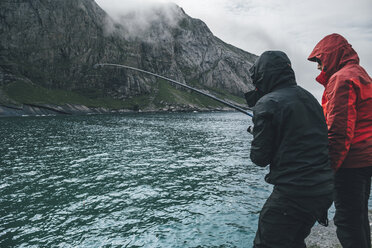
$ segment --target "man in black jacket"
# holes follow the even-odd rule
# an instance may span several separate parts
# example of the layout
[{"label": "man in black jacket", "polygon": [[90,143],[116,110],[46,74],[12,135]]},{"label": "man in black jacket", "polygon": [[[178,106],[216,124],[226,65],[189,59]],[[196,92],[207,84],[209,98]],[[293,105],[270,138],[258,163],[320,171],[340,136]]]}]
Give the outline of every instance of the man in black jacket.
[{"label": "man in black jacket", "polygon": [[251,146],[251,160],[259,166],[264,167],[270,164],[270,171],[265,178],[267,182],[274,185],[273,191],[263,207],[260,214],[258,228],[254,242],[254,247],[274,247],[299,248],[306,247],[304,240],[309,234],[312,227],[316,221],[327,226],[327,212],[332,202],[333,180],[333,173],[329,164],[327,127],[321,106],[311,94],[297,85],[290,61],[285,53],[278,51],[267,51],[260,56],[250,71],[252,79],[256,89],[246,94],[247,104],[253,108],[253,140]]}]

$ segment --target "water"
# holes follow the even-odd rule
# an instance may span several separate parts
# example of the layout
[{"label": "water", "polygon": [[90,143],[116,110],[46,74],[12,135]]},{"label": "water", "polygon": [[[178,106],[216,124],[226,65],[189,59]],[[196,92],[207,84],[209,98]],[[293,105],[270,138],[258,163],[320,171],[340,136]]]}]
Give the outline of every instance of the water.
[{"label": "water", "polygon": [[1,146],[0,151],[0,247],[217,247],[251,247],[257,225],[258,213],[272,188],[263,181],[267,170],[253,165],[249,158],[250,141],[251,137],[245,130],[251,122],[249,117],[239,113],[165,113],[161,114],[134,114],[89,116],[6,118],[0,119]]}]

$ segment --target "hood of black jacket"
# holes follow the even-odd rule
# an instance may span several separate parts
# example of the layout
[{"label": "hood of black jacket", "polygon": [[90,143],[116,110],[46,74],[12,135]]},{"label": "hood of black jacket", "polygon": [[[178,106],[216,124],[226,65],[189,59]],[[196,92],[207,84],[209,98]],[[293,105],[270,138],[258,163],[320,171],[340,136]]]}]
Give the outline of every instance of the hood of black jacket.
[{"label": "hood of black jacket", "polygon": [[250,75],[252,79],[253,83],[259,90],[265,94],[269,93],[276,89],[287,87],[292,85],[296,85],[295,76],[294,72],[291,66],[291,62],[288,57],[284,52],[278,51],[266,51],[260,56],[250,70]]}]

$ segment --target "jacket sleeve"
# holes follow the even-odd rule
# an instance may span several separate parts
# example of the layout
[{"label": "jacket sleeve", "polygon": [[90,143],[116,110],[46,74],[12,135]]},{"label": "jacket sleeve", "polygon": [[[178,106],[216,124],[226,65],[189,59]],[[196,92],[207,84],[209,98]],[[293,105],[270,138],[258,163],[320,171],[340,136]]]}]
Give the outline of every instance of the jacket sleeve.
[{"label": "jacket sleeve", "polygon": [[355,125],[357,116],[356,103],[356,93],[351,80],[343,80],[340,76],[336,76],[330,79],[329,86],[330,86],[327,92],[328,103],[326,106],[326,111],[327,115],[326,117],[328,128],[329,146],[330,144],[329,151],[333,170],[338,170],[341,166],[347,155],[350,148],[351,142],[354,136]]},{"label": "jacket sleeve", "polygon": [[271,162],[273,154],[273,134],[272,121],[273,117],[272,112],[268,107],[267,104],[265,104],[258,102],[254,108],[253,115],[253,125],[254,123],[253,131],[253,139],[251,144],[251,148],[250,157],[253,163],[259,166],[263,167],[267,166]]}]

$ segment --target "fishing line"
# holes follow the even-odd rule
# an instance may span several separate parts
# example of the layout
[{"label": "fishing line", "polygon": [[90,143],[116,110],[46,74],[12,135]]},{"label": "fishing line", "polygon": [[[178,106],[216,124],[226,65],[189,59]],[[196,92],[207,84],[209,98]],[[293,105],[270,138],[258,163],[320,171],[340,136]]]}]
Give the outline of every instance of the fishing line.
[{"label": "fishing line", "polygon": [[251,117],[253,117],[253,114],[242,108],[224,100],[218,98],[210,94],[204,92],[198,89],[191,87],[187,85],[174,80],[154,73],[140,69],[137,68],[124,65],[115,64],[107,63],[98,63],[100,64],[95,64],[94,67],[96,69],[100,67],[108,66],[119,67],[127,69],[132,70],[150,75],[163,79],[170,82],[188,89],[210,98],[214,100],[230,107],[234,109]]}]

